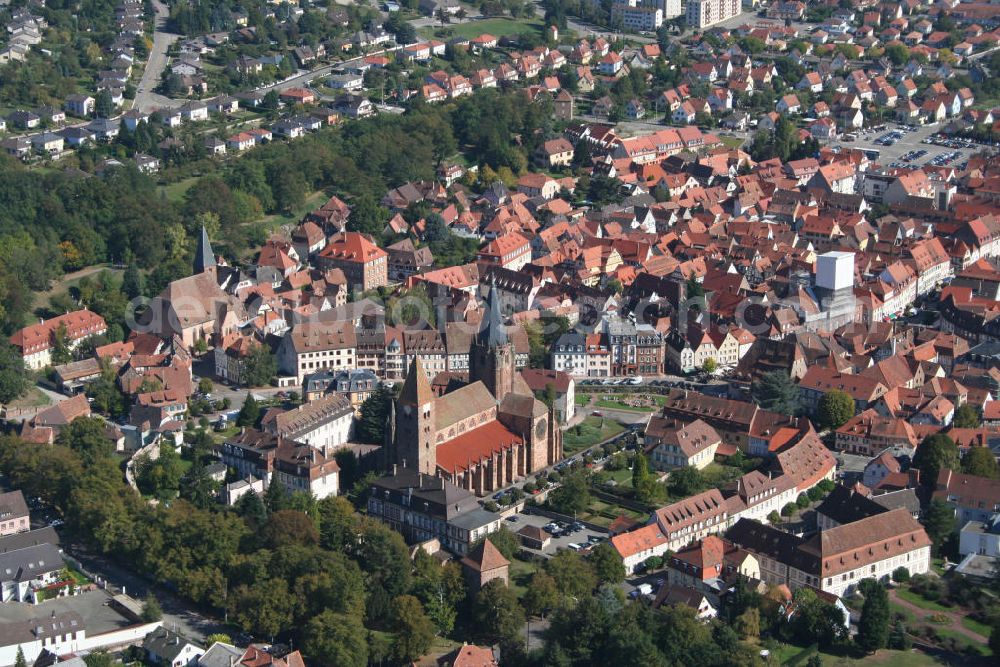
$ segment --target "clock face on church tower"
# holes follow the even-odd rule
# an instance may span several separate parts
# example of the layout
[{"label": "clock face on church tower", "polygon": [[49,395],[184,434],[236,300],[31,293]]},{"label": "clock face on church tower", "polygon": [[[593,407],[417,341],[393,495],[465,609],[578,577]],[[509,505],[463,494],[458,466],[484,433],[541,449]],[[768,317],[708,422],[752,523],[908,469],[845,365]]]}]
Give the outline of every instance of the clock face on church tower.
[{"label": "clock face on church tower", "polygon": [[535,429],[535,435],[539,438],[544,437],[546,433],[547,425],[543,419],[537,422]]}]

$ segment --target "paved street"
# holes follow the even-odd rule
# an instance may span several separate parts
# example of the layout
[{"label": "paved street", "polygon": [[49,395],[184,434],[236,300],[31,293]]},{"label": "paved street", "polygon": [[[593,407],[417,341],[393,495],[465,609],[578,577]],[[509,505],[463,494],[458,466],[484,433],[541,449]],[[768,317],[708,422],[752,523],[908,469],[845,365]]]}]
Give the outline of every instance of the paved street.
[{"label": "paved street", "polygon": [[153,45],[148,57],[142,77],[137,89],[134,106],[141,111],[151,111],[159,107],[173,107],[180,106],[183,102],[165,97],[154,92],[154,88],[159,84],[160,77],[167,64],[167,50],[180,36],[163,31],[169,14],[169,7],[161,0],[152,0],[156,16],[154,20],[155,31],[153,37]]},{"label": "paved street", "polygon": [[[114,594],[124,592],[142,602],[153,590],[163,611],[163,621],[164,625],[197,642],[202,641],[205,636],[217,632],[231,632],[232,628],[228,627],[219,620],[206,617],[187,602],[160,586],[155,586],[145,579],[134,573],[119,566],[103,557],[94,555],[76,546],[64,545],[65,550],[82,564],[88,572],[109,582],[109,591]],[[84,618],[89,620],[87,615],[83,614]]]}]

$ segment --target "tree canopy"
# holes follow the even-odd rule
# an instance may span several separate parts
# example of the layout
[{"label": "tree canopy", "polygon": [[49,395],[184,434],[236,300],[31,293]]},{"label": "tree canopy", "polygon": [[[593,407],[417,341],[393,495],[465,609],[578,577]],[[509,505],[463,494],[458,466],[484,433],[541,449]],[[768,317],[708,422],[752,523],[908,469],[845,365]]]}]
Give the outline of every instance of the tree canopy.
[{"label": "tree canopy", "polygon": [[792,380],[789,374],[783,371],[772,371],[762,375],[751,384],[751,397],[763,409],[784,414],[793,415],[797,413],[799,408],[799,394],[798,389]]},{"label": "tree canopy", "polygon": [[819,402],[817,416],[820,426],[825,429],[837,429],[853,417],[855,413],[855,403],[852,397],[844,391],[834,389],[825,393]]}]

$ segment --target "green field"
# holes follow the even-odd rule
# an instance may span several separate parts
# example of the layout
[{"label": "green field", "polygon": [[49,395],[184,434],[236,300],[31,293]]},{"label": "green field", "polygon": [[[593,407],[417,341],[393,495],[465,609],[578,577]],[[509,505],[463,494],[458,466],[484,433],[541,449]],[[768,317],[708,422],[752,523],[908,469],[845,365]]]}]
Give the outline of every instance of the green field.
[{"label": "green field", "polygon": [[535,18],[518,20],[509,18],[498,17],[475,21],[471,21],[461,24],[450,24],[429,26],[418,29],[418,34],[427,38],[435,37],[435,32],[441,29],[450,30],[453,37],[463,37],[471,39],[484,34],[490,34],[496,37],[501,37],[531,32],[540,33],[543,27],[541,19]]},{"label": "green field", "polygon": [[564,432],[564,451],[567,456],[608,439],[625,430],[623,426],[614,420],[600,417],[588,416],[581,424],[571,427]]}]

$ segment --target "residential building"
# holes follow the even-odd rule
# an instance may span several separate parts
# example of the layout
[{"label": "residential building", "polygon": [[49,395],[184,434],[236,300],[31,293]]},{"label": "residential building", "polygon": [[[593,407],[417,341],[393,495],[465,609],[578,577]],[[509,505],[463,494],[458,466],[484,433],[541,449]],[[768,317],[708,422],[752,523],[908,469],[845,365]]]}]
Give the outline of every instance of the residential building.
[{"label": "residential building", "polygon": [[276,353],[280,373],[296,376],[297,384],[301,384],[306,375],[321,370],[348,370],[356,368],[357,341],[356,330],[351,322],[334,322],[325,324],[319,323],[303,323],[296,326],[282,338]]},{"label": "residential building", "polygon": [[191,642],[179,634],[166,628],[160,627],[147,634],[142,645],[147,657],[151,663],[165,667],[187,667],[197,665],[198,659],[205,653],[205,649]]},{"label": "residential building", "polygon": [[722,441],[718,433],[710,426],[700,419],[682,426],[655,414],[648,423],[644,435],[644,446],[651,465],[658,470],[667,470],[679,467],[692,467],[702,470],[714,461],[715,454]]},{"label": "residential building", "polygon": [[56,346],[63,345],[67,351],[73,351],[82,341],[106,333],[107,327],[105,320],[94,312],[85,309],[65,314],[24,328],[15,333],[11,338],[12,345],[19,350],[26,368],[30,370],[39,370],[52,364],[52,354]]},{"label": "residential building", "polygon": [[985,521],[970,521],[961,527],[959,541],[959,555],[966,556],[973,554],[1000,559],[1000,513],[995,513]]},{"label": "residential building", "polygon": [[514,271],[518,271],[531,260],[531,246],[529,241],[517,232],[510,232],[487,243],[477,254],[477,259],[482,262]]},{"label": "residential building", "polygon": [[624,2],[617,2],[611,6],[611,22],[621,26],[625,31],[640,32],[655,32],[662,24],[664,19],[663,10],[659,6],[634,5]]},{"label": "residential building", "polygon": [[402,534],[408,543],[419,543],[437,538],[443,548],[459,556],[469,554],[470,547],[482,538],[499,529],[503,523],[502,516],[483,509],[472,492],[461,488],[440,477],[428,475],[412,470],[394,466],[392,473],[374,481],[369,492],[367,508],[368,515],[381,520]]},{"label": "residential building", "polygon": [[24,532],[30,530],[30,514],[22,492],[17,490],[0,494],[0,536],[4,536]]},{"label": "residential building", "polygon": [[691,0],[687,3],[686,12],[686,24],[690,29],[699,30],[734,17],[740,14],[742,10],[740,0]]},{"label": "residential building", "polygon": [[367,291],[386,285],[388,281],[388,253],[377,245],[371,237],[357,232],[341,232],[330,238],[327,246],[316,255],[316,264],[321,270],[342,269],[352,290]]},{"label": "residential building", "polygon": [[896,569],[904,567],[911,575],[927,573],[930,569],[930,540],[923,528],[905,509],[896,509],[822,531],[810,538],[805,538],[747,519],[740,519],[727,534],[728,540],[757,557],[761,567],[761,580],[770,585],[787,585],[792,591],[807,585],[841,597],[854,593],[862,580],[872,578],[887,582]]},{"label": "residential building", "polygon": [[62,573],[66,566],[63,560],[61,549],[50,543],[44,542],[0,553],[0,598],[4,602],[24,602],[35,603],[40,601],[36,594],[43,589],[47,589],[61,580]]},{"label": "residential building", "polygon": [[267,410],[260,426],[267,432],[291,440],[311,446],[329,455],[350,441],[353,431],[355,409],[348,397],[340,393],[329,393],[287,411]]},{"label": "residential building", "polygon": [[521,376],[536,396],[543,396],[551,390],[556,418],[559,423],[565,424],[572,420],[576,412],[575,389],[575,381],[568,373],[555,370],[526,368],[521,372]]},{"label": "residential building", "polygon": [[963,525],[970,521],[987,522],[993,514],[1000,512],[1000,481],[953,471],[949,469],[943,469],[939,473],[932,499],[943,500],[955,509],[958,525]]}]

